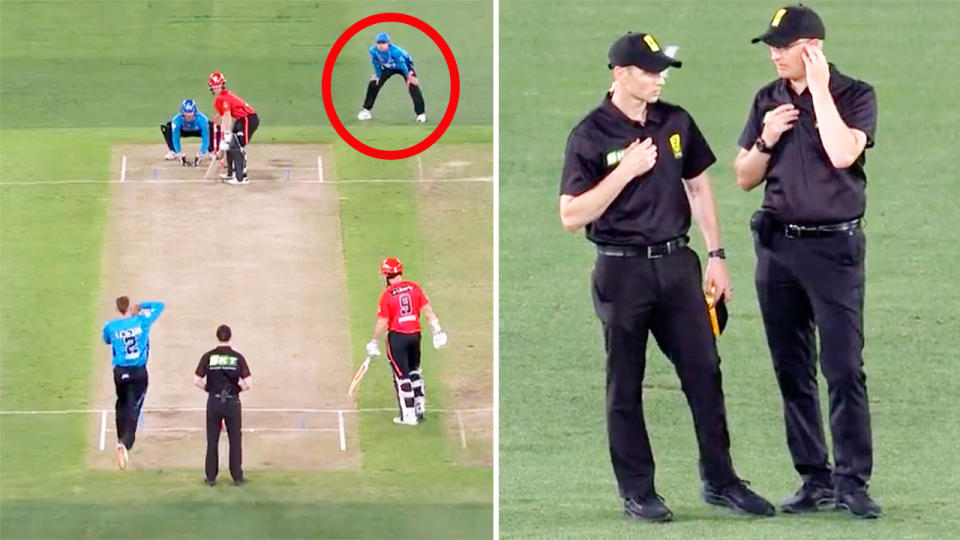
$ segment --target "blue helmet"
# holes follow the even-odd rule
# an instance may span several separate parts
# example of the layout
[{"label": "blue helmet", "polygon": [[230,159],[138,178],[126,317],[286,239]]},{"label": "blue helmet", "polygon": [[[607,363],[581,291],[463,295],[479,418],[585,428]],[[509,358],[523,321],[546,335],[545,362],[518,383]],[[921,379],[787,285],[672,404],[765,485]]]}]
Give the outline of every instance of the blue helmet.
[{"label": "blue helmet", "polygon": [[376,43],[388,43],[390,42],[390,38],[388,34],[384,32],[378,33],[375,39]]},{"label": "blue helmet", "polygon": [[182,103],[180,109],[180,113],[196,113],[198,109],[193,99],[185,99]]}]

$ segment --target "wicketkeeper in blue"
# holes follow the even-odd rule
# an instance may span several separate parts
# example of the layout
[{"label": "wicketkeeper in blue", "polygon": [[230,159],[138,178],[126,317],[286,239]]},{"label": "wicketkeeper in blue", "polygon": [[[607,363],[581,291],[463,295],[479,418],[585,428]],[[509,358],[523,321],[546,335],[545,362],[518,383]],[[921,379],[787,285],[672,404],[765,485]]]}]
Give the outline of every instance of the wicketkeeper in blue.
[{"label": "wicketkeeper in blue", "polygon": [[417,123],[426,123],[425,104],[417,76],[414,70],[414,64],[409,52],[391,42],[388,33],[379,33],[376,37],[376,43],[369,48],[369,52],[374,72],[369,82],[362,110],[358,113],[357,118],[362,121],[372,119],[372,109],[379,91],[388,79],[395,74],[399,74],[404,77],[413,103]]},{"label": "wicketkeeper in blue", "polygon": [[129,451],[134,443],[138,420],[144,400],[148,384],[148,377],[146,367],[149,354],[149,334],[150,328],[164,310],[165,304],[161,302],[144,302],[131,306],[129,298],[124,295],[116,299],[116,306],[122,317],[110,320],[104,327],[102,335],[104,342],[112,347],[112,361],[117,399],[115,407],[116,425],[118,441],[116,447],[117,461],[120,468],[125,469],[129,460]]},{"label": "wicketkeeper in blue", "polygon": [[[164,157],[165,160],[178,160],[184,165],[198,165],[206,154],[212,154],[216,148],[211,134],[214,129],[214,125],[198,108],[193,99],[184,99],[178,113],[168,122],[160,126],[163,136],[169,150]],[[186,153],[181,150],[181,138],[187,137],[201,137],[201,143],[196,155],[188,160]]]}]

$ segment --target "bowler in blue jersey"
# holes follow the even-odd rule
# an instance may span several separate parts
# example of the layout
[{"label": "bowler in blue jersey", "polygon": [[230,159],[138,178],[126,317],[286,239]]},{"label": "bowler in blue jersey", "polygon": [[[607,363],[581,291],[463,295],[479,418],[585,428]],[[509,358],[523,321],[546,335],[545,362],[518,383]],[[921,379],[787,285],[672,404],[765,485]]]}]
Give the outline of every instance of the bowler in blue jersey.
[{"label": "bowler in blue jersey", "polygon": [[372,119],[372,109],[379,91],[390,77],[396,74],[402,75],[407,85],[413,104],[417,123],[426,123],[425,105],[418,78],[414,70],[413,59],[407,51],[391,42],[388,33],[378,33],[375,42],[369,49],[369,53],[374,72],[368,84],[366,95],[362,109],[357,116],[359,120],[364,121]]},{"label": "bowler in blue jersey", "polygon": [[116,306],[122,317],[111,320],[105,324],[102,334],[103,342],[112,347],[112,362],[117,399],[115,407],[116,426],[118,441],[116,447],[117,461],[120,468],[125,469],[129,460],[129,452],[134,443],[137,424],[148,385],[147,365],[149,354],[149,334],[151,327],[166,307],[163,302],[144,302],[131,306],[129,298],[124,295],[116,299]]}]

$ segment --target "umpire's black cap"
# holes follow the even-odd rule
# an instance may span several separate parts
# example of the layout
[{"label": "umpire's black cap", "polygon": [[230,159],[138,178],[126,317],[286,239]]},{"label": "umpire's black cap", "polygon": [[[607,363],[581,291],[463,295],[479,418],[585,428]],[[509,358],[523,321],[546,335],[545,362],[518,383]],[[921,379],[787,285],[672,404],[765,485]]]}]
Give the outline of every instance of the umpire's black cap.
[{"label": "umpire's black cap", "polygon": [[227,342],[231,339],[232,333],[230,328],[227,324],[223,324],[218,327],[216,331],[216,335],[219,341],[223,342]]},{"label": "umpire's black cap", "polygon": [[759,36],[752,39],[750,43],[757,43],[761,41],[773,47],[786,47],[798,39],[807,38],[825,39],[825,28],[821,19],[811,8],[800,4],[783,7],[777,10],[774,14],[766,31]]},{"label": "umpire's black cap", "polygon": [[609,62],[608,66],[611,70],[614,66],[635,66],[651,73],[658,73],[670,67],[680,68],[682,63],[666,55],[657,41],[652,35],[645,33],[638,33],[628,32],[627,34],[617,39],[610,48],[608,56]]}]

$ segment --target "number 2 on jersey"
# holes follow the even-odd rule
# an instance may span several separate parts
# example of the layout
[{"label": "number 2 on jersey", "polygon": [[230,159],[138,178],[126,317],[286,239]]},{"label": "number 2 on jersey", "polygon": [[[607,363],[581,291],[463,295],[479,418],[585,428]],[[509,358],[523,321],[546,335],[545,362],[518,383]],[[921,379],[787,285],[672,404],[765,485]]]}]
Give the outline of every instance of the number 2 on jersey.
[{"label": "number 2 on jersey", "polygon": [[137,345],[137,338],[134,336],[130,336],[125,338],[124,337],[125,353],[127,359],[134,359],[138,358],[140,353],[139,349]]}]

